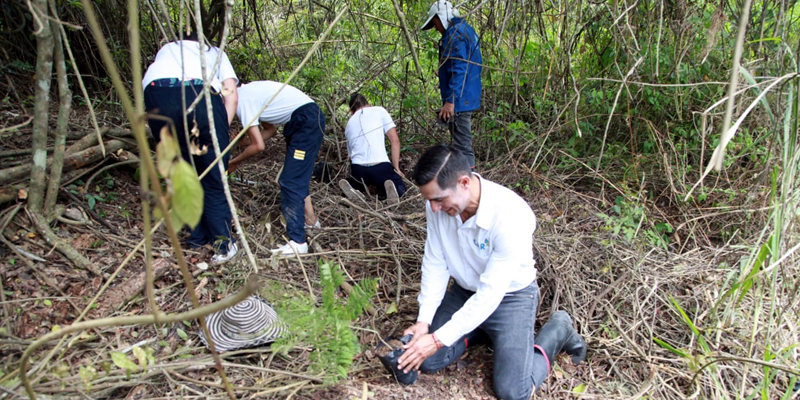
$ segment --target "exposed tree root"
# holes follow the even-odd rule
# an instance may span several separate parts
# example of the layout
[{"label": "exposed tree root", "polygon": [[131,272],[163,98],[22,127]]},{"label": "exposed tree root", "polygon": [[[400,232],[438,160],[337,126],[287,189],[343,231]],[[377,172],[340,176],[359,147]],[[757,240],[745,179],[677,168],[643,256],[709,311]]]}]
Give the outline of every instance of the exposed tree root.
[{"label": "exposed tree root", "polygon": [[85,269],[98,276],[103,276],[103,272],[98,266],[94,265],[85,257],[70,245],[66,243],[53,233],[44,217],[36,213],[28,212],[29,218],[38,233],[45,239],[47,243],[54,247],[72,263],[75,267]]}]

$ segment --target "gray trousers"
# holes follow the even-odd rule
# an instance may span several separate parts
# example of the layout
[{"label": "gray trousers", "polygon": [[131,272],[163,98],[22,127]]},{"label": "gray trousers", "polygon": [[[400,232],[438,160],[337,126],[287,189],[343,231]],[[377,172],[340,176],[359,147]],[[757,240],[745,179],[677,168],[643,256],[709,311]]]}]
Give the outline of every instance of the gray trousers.
[{"label": "gray trousers", "polygon": [[[450,346],[444,346],[423,362],[420,368],[422,372],[430,373],[438,371],[457,361],[463,354],[470,343],[482,336],[491,342],[493,350],[493,381],[495,394],[498,398],[506,400],[528,400],[533,390],[541,386],[548,374],[547,360],[541,353],[534,350],[534,324],[539,295],[538,283],[534,282],[529,286],[517,291],[506,294],[497,308],[477,329],[461,338]],[[450,286],[436,312],[430,327],[430,332],[434,332],[449,321],[454,314],[461,309],[466,302],[475,293],[464,289],[455,283]]]},{"label": "gray trousers", "polygon": [[472,144],[471,119],[473,112],[466,112],[456,113],[449,119],[448,128],[451,134],[453,146],[467,156],[469,162],[471,167],[475,167],[475,159]]}]

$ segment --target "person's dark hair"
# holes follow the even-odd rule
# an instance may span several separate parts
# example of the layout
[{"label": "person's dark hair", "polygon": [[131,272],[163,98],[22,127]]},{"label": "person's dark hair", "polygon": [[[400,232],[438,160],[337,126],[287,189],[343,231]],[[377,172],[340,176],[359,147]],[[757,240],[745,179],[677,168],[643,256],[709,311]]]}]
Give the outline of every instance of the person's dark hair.
[{"label": "person's dark hair", "polygon": [[357,92],[356,92],[351,95],[349,102],[349,107],[351,112],[354,112],[360,108],[367,106],[369,103],[365,96]]},{"label": "person's dark hair", "polygon": [[190,32],[183,37],[183,40],[194,41],[199,41],[198,37],[198,33],[197,30],[193,29]]},{"label": "person's dark hair", "polygon": [[464,175],[470,176],[471,170],[467,157],[462,153],[450,145],[442,144],[438,144],[427,149],[417,162],[412,174],[412,179],[418,186],[422,186],[436,179],[437,183],[441,189],[446,189],[455,187],[459,178]]},{"label": "person's dark hair", "polygon": [[[192,41],[199,42],[198,33],[197,29],[193,29],[184,35],[182,39],[178,38],[177,40]],[[213,47],[218,49],[218,45],[210,42],[208,42],[208,38],[206,37],[206,42],[208,45],[201,46],[205,49],[206,52],[210,52]]]}]

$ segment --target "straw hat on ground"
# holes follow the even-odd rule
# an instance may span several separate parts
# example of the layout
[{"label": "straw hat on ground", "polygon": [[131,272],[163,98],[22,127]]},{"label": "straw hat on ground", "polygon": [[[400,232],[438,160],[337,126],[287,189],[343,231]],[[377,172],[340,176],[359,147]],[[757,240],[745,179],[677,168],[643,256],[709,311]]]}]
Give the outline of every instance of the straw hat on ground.
[{"label": "straw hat on ground", "polygon": [[[285,327],[278,319],[277,313],[263,298],[254,295],[233,306],[218,312],[206,316],[206,323],[217,351],[221,352],[257,346],[272,342],[285,332]],[[202,342],[207,346],[209,345],[202,331],[198,334]]]}]

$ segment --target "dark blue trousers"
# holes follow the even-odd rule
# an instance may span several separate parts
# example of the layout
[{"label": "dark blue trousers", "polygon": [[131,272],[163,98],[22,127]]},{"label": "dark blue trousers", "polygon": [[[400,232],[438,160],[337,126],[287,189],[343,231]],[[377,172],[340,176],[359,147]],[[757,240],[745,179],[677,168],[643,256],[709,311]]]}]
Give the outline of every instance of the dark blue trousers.
[{"label": "dark blue trousers", "polygon": [[[206,103],[206,99],[201,100],[187,117],[188,129],[183,125],[182,88],[186,96],[185,104],[190,105],[202,91],[202,85],[169,87],[148,85],[144,92],[146,109],[150,113],[170,118],[174,124],[182,158],[188,162],[193,158],[198,175],[204,171],[214,160],[217,156],[212,143]],[[190,247],[198,247],[208,244],[213,244],[217,252],[227,252],[229,242],[234,241],[231,231],[231,211],[224,193],[222,177],[216,165],[201,181],[203,189],[203,214],[197,226],[193,229],[187,242]],[[221,96],[212,94],[211,98],[216,135],[221,149],[227,147],[230,141],[229,130],[226,111]],[[196,122],[200,134],[197,142],[200,147],[207,146],[207,154],[191,157],[186,140],[186,132],[191,130]],[[168,122],[158,119],[147,119],[155,140],[160,142],[160,131]],[[227,169],[229,157],[227,155],[222,158],[223,166]]]},{"label": "dark blue trousers", "polygon": [[386,198],[386,193],[384,183],[387,180],[391,180],[394,184],[397,190],[398,196],[402,197],[407,190],[405,184],[400,176],[395,172],[391,163],[387,162],[383,162],[372,166],[366,166],[355,164],[351,165],[351,175],[353,176],[346,178],[353,188],[366,192],[365,184],[368,186],[376,186],[378,190],[379,198]]},{"label": "dark blue trousers", "polygon": [[318,153],[322,144],[325,127],[325,117],[318,105],[312,102],[302,106],[294,111],[289,122],[285,126],[283,131],[286,141],[287,148],[284,167],[279,179],[279,183],[281,190],[281,207],[287,226],[287,233],[290,239],[298,243],[305,243],[304,212],[304,200],[309,194],[309,186]]}]

